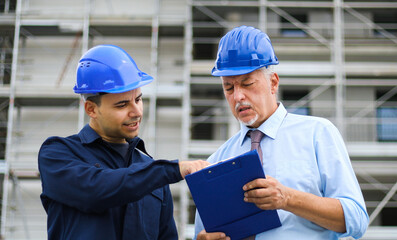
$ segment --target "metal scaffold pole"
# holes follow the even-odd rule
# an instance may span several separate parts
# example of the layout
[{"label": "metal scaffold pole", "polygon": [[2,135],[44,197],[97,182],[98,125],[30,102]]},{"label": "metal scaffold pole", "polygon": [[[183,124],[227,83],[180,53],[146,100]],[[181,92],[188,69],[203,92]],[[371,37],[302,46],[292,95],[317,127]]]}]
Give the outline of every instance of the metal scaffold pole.
[{"label": "metal scaffold pole", "polygon": [[12,59],[11,76],[9,94],[9,104],[8,113],[7,132],[6,151],[5,156],[5,170],[3,184],[3,191],[1,223],[1,239],[5,239],[6,233],[6,226],[8,198],[8,189],[10,173],[11,152],[13,129],[14,103],[15,105],[15,92],[17,72],[18,57],[19,45],[20,34],[21,16],[21,8],[22,0],[17,0],[15,19],[14,43],[13,48]]},{"label": "metal scaffold pole", "polygon": [[[190,115],[191,110],[190,101],[190,73],[192,57],[192,16],[191,10],[192,4],[191,0],[187,0],[186,9],[186,16],[184,28],[184,71],[183,82],[184,90],[183,88],[182,110],[182,125],[181,158],[187,160],[189,156],[189,151],[188,151],[190,139]],[[183,181],[180,185],[180,210],[179,239],[183,240],[186,239],[186,230],[188,219],[188,208],[189,204],[187,184]]]},{"label": "metal scaffold pole", "polygon": [[346,135],[345,133],[344,116],[345,92],[345,81],[344,56],[344,21],[343,0],[334,0],[334,37],[333,48],[330,50],[333,51],[333,59],[335,75],[335,108],[336,114],[335,116],[336,120],[336,124],[341,134],[345,139]]},{"label": "metal scaffold pole", "polygon": [[150,86],[151,90],[149,98],[149,109],[148,122],[148,126],[147,131],[148,129],[149,150],[155,158],[157,156],[156,141],[156,117],[157,97],[158,75],[158,61],[159,23],[159,17],[160,1],[158,0],[154,2],[154,6],[152,20],[151,48],[151,76],[155,79]]},{"label": "metal scaffold pole", "polygon": [[[84,54],[88,49],[89,34],[90,20],[91,4],[91,0],[85,0],[84,11],[83,27],[82,36],[82,54]],[[84,119],[85,115],[84,104],[83,100],[81,98],[79,105],[78,125],[78,131],[83,128],[84,124]]]},{"label": "metal scaffold pole", "polygon": [[259,29],[263,30],[262,31],[267,33],[267,0],[260,0],[259,18]]}]

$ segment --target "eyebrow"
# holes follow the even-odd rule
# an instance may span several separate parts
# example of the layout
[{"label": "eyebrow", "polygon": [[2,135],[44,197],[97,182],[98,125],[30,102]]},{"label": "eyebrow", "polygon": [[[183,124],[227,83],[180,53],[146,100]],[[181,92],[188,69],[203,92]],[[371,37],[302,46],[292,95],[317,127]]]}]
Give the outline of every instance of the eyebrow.
[{"label": "eyebrow", "polygon": [[245,78],[240,81],[243,82],[244,82],[250,79],[251,78],[247,76],[246,78],[245,76]]},{"label": "eyebrow", "polygon": [[[231,85],[233,84],[229,82],[231,81],[223,81],[223,85],[226,86]],[[240,80],[240,82],[245,82],[251,78],[248,76]]]},{"label": "eyebrow", "polygon": [[[130,100],[122,100],[113,104],[116,106],[122,104],[124,104],[130,102]],[[141,92],[134,100],[141,98],[143,94]]]},{"label": "eyebrow", "polygon": [[134,99],[138,99],[141,98],[143,94],[141,93]]}]

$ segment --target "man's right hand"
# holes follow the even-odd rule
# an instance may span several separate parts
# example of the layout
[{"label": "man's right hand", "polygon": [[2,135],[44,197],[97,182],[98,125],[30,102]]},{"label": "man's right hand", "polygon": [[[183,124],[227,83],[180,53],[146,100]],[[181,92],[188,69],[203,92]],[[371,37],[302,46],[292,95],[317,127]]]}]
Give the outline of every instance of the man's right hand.
[{"label": "man's right hand", "polygon": [[219,232],[216,232],[208,233],[204,230],[202,230],[197,236],[197,240],[230,240],[230,237],[228,237],[224,234],[226,233]]},{"label": "man's right hand", "polygon": [[194,161],[181,161],[179,162],[179,166],[180,172],[183,178],[185,178],[186,175],[193,173],[204,168],[210,164],[206,161],[200,160],[196,160]]}]

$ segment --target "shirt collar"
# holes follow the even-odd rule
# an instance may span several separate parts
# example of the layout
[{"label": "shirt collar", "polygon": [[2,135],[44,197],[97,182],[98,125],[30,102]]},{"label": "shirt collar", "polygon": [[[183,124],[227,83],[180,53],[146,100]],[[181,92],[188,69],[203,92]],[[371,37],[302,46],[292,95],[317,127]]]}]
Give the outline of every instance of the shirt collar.
[{"label": "shirt collar", "polygon": [[[92,143],[98,139],[102,139],[100,135],[87,124],[86,124],[83,128],[78,134],[83,144],[88,144]],[[137,137],[130,139],[126,139],[130,146],[133,145],[134,149],[135,147],[137,148],[149,155],[146,151],[143,140],[138,137]]]},{"label": "shirt collar", "polygon": [[82,143],[86,144],[91,143],[101,138],[100,135],[95,132],[89,125],[90,124],[86,124],[83,128],[79,133],[78,135],[80,138]]},{"label": "shirt collar", "polygon": [[[278,103],[278,107],[276,110],[265,122],[260,125],[257,129],[264,133],[265,135],[273,139],[275,139],[278,131],[287,113],[287,111],[281,102]],[[241,123],[240,124],[240,132],[239,141],[241,146],[246,138],[246,135],[249,130],[255,130],[252,128],[250,128],[245,125]]]}]

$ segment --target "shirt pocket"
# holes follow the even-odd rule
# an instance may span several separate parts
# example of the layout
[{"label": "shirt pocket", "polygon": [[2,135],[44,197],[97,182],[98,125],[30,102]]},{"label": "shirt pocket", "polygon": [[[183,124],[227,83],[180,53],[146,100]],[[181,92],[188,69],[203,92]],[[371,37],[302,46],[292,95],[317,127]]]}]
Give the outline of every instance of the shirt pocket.
[{"label": "shirt pocket", "polygon": [[308,192],[316,195],[320,195],[320,191],[321,181],[319,177],[317,163],[316,165],[315,159],[311,159],[304,156],[293,156],[281,162],[277,168],[277,178],[282,184],[300,191]]},{"label": "shirt pocket", "polygon": [[164,196],[163,188],[159,188],[144,197],[143,202],[143,217],[142,221],[144,222],[144,227],[147,233],[150,235],[151,239],[156,239],[158,238],[161,214],[162,207]]}]

